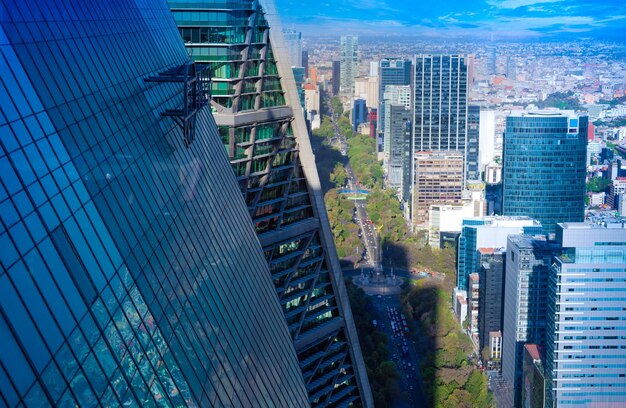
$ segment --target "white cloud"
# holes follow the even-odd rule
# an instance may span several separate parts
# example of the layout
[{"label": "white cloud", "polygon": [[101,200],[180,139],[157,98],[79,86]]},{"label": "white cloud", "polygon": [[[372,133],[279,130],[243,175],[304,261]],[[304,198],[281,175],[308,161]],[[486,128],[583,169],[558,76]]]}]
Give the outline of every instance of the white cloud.
[{"label": "white cloud", "polygon": [[487,3],[495,7],[503,9],[516,9],[520,7],[529,6],[533,6],[539,4],[552,3],[556,3],[564,1],[562,0],[489,0]]}]

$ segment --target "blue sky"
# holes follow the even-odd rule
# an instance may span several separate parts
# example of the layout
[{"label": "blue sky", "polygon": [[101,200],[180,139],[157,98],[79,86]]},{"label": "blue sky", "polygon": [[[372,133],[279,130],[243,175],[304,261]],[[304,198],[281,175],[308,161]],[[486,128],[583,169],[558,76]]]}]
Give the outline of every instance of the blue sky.
[{"label": "blue sky", "polygon": [[308,36],[343,33],[417,35],[425,37],[448,38],[493,38],[497,40],[526,39],[584,38],[609,39],[626,41],[626,0],[410,0],[275,0],[284,26],[300,29]]}]

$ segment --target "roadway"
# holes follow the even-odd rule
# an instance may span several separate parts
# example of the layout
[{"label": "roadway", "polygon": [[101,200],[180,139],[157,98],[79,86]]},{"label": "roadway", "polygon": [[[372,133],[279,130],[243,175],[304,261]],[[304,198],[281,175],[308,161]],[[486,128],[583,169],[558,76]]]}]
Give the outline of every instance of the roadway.
[{"label": "roadway", "polygon": [[[368,216],[365,202],[361,200],[354,200],[355,209],[354,220],[358,223],[360,230],[360,237],[364,243],[365,251],[362,255],[366,265],[375,267],[381,263],[377,233],[374,226]],[[339,147],[342,156],[346,156],[348,148],[347,141],[341,132],[334,117],[332,121],[334,127],[335,137],[331,142]],[[348,175],[348,188],[352,190],[357,190],[357,180],[351,167],[348,161],[343,164]]]}]

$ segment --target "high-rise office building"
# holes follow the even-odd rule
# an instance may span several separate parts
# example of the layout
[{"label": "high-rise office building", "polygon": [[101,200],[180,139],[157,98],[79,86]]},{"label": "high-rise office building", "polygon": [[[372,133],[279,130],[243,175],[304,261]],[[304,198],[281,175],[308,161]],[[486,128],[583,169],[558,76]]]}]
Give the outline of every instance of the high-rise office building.
[{"label": "high-rise office building", "polygon": [[340,92],[345,95],[352,96],[354,92],[354,85],[355,79],[358,74],[359,53],[358,52],[358,36],[352,35],[347,35],[345,36],[341,36],[340,43],[340,50],[341,54],[340,59]]},{"label": "high-rise office building", "polygon": [[378,118],[378,113],[376,108],[373,108],[369,110],[368,119],[369,124],[370,122],[370,130],[369,134],[370,138],[375,139],[376,137],[376,133]]},{"label": "high-rise office building", "polygon": [[165,1],[136,2],[131,0],[31,2],[5,0],[0,18],[0,215],[0,406],[179,406],[307,406],[309,401],[296,355],[271,279],[271,275],[209,109],[208,75],[191,63]]},{"label": "high-rise office building", "polygon": [[303,67],[302,52],[302,33],[294,29],[284,28],[282,29],[283,35],[286,47],[287,47],[289,63],[295,67]]},{"label": "high-rise office building", "polygon": [[510,56],[507,56],[506,61],[506,73],[507,79],[512,80],[516,80],[517,70],[516,62],[514,58]]},{"label": "high-rise office building", "polygon": [[626,328],[623,323],[626,319],[626,231],[624,223],[610,227],[578,223],[557,224],[556,233],[557,242],[563,249],[563,254],[555,258],[552,267],[549,291],[549,319],[545,358],[546,374],[548,378],[547,406],[554,407],[585,406],[609,407],[622,405],[626,399]]},{"label": "high-rise office building", "polygon": [[[481,110],[479,120],[479,168],[480,171],[486,171],[487,166],[494,161],[496,154],[495,155],[496,145],[496,111],[487,111]],[[485,181],[489,183],[489,179],[485,175]]]},{"label": "high-rise office building", "polygon": [[401,201],[410,204],[411,179],[411,170],[412,166],[411,157],[411,112],[405,105],[399,104],[388,104],[385,106],[388,111],[388,117],[390,124],[386,130],[390,137],[390,154],[387,163],[387,172],[389,187],[397,189],[400,193]]},{"label": "high-rise office building", "polygon": [[356,132],[361,124],[366,123],[368,117],[367,113],[368,113],[365,99],[355,99],[353,103],[352,117],[353,127],[353,131]]},{"label": "high-rise office building", "polygon": [[465,180],[477,181],[481,181],[481,170],[479,164],[480,159],[479,154],[480,121],[480,106],[475,106],[473,105],[468,107],[467,126],[467,143],[465,151]]},{"label": "high-rise office building", "polygon": [[497,54],[496,47],[492,46],[487,49],[488,54],[487,61],[487,73],[490,75],[496,75],[497,73]]},{"label": "high-rise office building", "polygon": [[468,102],[468,70],[466,57],[458,55],[416,55],[413,62],[414,76],[413,82],[414,138],[414,148],[415,152],[424,151],[457,151],[466,154]]},{"label": "high-rise office building", "polygon": [[332,93],[335,97],[339,94],[341,85],[341,62],[339,61],[333,61],[332,64]]},{"label": "high-rise office building", "polygon": [[410,85],[386,85],[384,94],[382,95],[384,103],[380,106],[386,111],[382,118],[386,122],[383,127],[383,151],[385,155],[385,161],[388,162],[390,156],[391,140],[391,117],[389,113],[391,105],[402,105],[405,109],[410,111],[411,105],[411,89]]},{"label": "high-rise office building", "polygon": [[216,0],[201,0],[194,4],[181,0],[171,0],[170,4],[181,32],[185,32],[191,17],[201,8],[202,21],[194,21],[194,29],[211,29],[225,33],[227,46],[210,42],[191,47],[189,51],[198,62],[210,64],[214,86],[213,108],[221,136],[270,268],[270,272],[295,346],[312,405],[346,405],[357,402],[369,406],[372,400],[351,312],[323,201],[323,197],[307,130],[297,93],[273,2],[243,0],[226,3]]},{"label": "high-rise office building", "polygon": [[309,54],[307,50],[303,50],[301,54],[302,67],[306,68],[305,69],[305,75],[308,79],[309,75]]},{"label": "high-rise office building", "polygon": [[479,248],[480,266],[478,274],[480,283],[479,288],[478,326],[479,342],[479,347],[481,351],[490,345],[489,333],[502,331],[503,306],[504,294],[504,283],[505,273],[504,269],[505,253],[504,249],[484,248]]},{"label": "high-rise office building", "polygon": [[502,377],[514,388],[514,402],[516,407],[520,405],[523,373],[523,357],[524,345],[528,343],[537,344],[545,344],[548,312],[548,289],[550,278],[550,268],[554,256],[559,255],[560,247],[557,243],[546,241],[545,236],[513,235],[508,238],[506,254],[504,310],[503,324],[502,365]]},{"label": "high-rise office building", "polygon": [[546,111],[537,113],[518,112],[507,117],[504,139],[503,164],[503,214],[514,216],[524,215],[540,221],[548,233],[553,233],[557,222],[583,222],[586,173],[587,128],[588,120],[587,116],[578,116],[568,111]]},{"label": "high-rise office building", "polygon": [[550,407],[546,405],[546,385],[547,385],[544,361],[545,355],[544,346],[535,344],[524,344],[523,361],[523,382],[521,400],[520,405],[526,408],[543,408]]},{"label": "high-rise office building", "polygon": [[[386,58],[379,61],[378,73],[379,79],[379,93],[380,97],[379,102],[379,109],[380,115],[378,132],[384,134],[386,124],[385,119],[385,105],[386,101],[384,96],[387,91],[387,87],[391,85],[400,86],[410,86],[411,82],[411,61],[409,60],[397,58]],[[410,98],[407,105],[410,109]],[[393,101],[392,103],[402,103]]]},{"label": "high-rise office building", "polygon": [[463,188],[463,155],[456,152],[438,152],[436,153],[415,153],[413,193],[412,198],[411,224],[414,229],[428,229],[430,205],[461,204]]},{"label": "high-rise office building", "polygon": [[478,217],[466,218],[463,222],[459,241],[457,271],[457,287],[461,290],[467,290],[467,279],[470,274],[478,272],[481,264],[479,249],[491,248],[496,249],[502,249],[506,248],[508,236],[518,234],[538,234],[542,232],[541,225],[528,217],[491,217]]}]

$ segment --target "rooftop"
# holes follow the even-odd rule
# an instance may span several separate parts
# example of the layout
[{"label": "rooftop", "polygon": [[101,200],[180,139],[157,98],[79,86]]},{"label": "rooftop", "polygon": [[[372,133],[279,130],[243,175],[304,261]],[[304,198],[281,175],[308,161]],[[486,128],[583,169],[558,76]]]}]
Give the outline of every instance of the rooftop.
[{"label": "rooftop", "polygon": [[547,110],[528,111],[524,111],[520,110],[516,111],[512,111],[509,116],[512,117],[559,117],[578,118],[579,116],[572,110],[545,109]]},{"label": "rooftop", "polygon": [[541,360],[541,356],[543,353],[543,349],[540,345],[534,344],[526,344],[524,347],[533,359],[534,360]]}]

